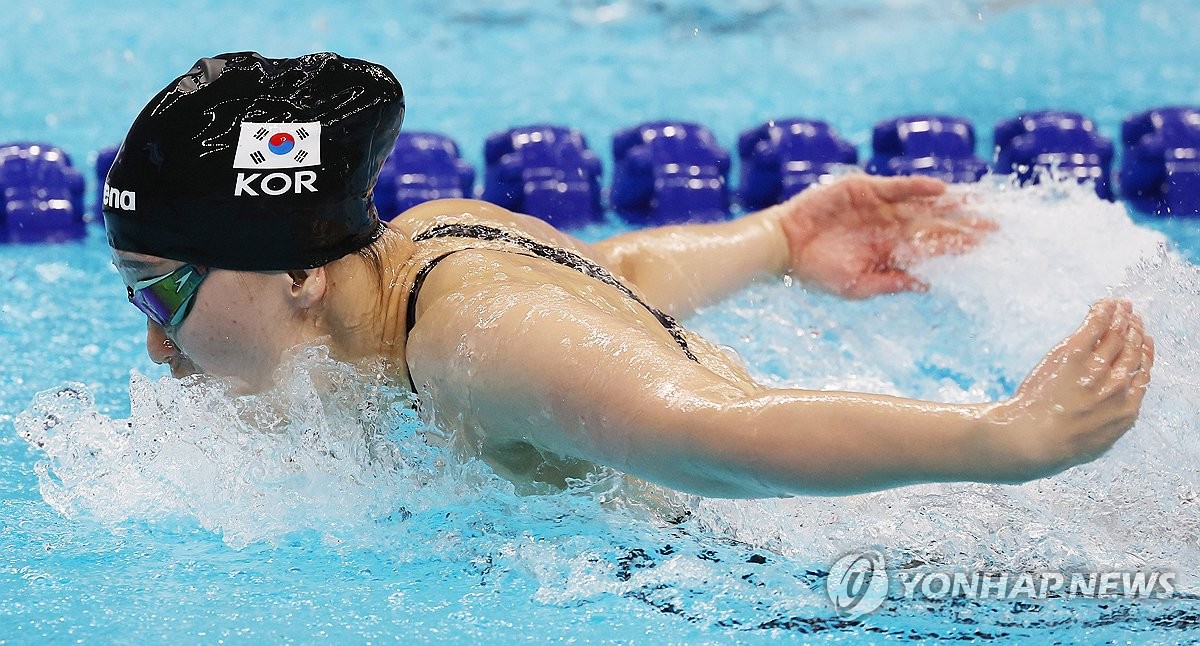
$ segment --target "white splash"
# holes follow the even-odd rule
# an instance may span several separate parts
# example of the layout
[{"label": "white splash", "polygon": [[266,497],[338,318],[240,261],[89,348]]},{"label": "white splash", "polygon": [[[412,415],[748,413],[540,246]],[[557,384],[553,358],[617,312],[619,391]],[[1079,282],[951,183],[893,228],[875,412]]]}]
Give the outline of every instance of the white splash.
[{"label": "white splash", "polygon": [[[536,581],[537,601],[561,605],[641,589],[672,591],[659,583],[695,587],[714,579],[739,596],[742,571],[691,556],[728,538],[807,564],[827,564],[848,551],[873,545],[917,562],[1010,571],[1094,568],[1177,571],[1181,588],[1195,590],[1194,564],[1200,561],[1200,445],[1196,438],[1200,413],[1200,355],[1194,346],[1200,313],[1200,270],[1163,248],[1163,237],[1133,224],[1120,206],[1099,201],[1085,188],[1051,183],[1019,190],[998,183],[967,189],[977,208],[1003,226],[974,252],[926,263],[917,271],[934,285],[930,293],[850,302],[784,285],[758,286],[688,322],[712,340],[731,345],[766,383],[890,393],[944,401],[978,401],[1007,395],[1044,352],[1077,325],[1091,302],[1110,293],[1131,297],[1158,343],[1158,363],[1140,422],[1108,455],[1091,464],[1023,486],[929,485],[855,497],[752,501],[698,500],[683,534],[656,529],[636,503],[604,502],[594,491],[623,490],[605,478],[559,495],[521,496],[477,460],[463,460],[409,410],[409,400],[368,370],[331,361],[321,347],[304,353],[286,369],[278,389],[257,397],[233,397],[218,383],[132,377],[131,416],[123,421],[100,414],[82,385],[44,393],[15,421],[16,429],[47,456],[37,468],[44,498],[64,515],[94,518],[110,526],[172,518],[193,520],[237,548],[256,542],[277,543],[293,532],[315,531],[332,543],[396,547],[397,561],[438,558],[494,564],[496,572],[519,571]],[[636,570],[616,582],[609,571],[630,546],[669,542],[678,550],[655,569]],[[823,603],[790,568],[757,570],[801,606]]]},{"label": "white splash", "polygon": [[[69,385],[39,394],[32,405],[14,421],[19,432],[47,455],[36,467],[44,499],[67,517],[86,516],[114,526],[131,518],[148,522],[174,517],[192,518],[236,548],[258,541],[274,541],[297,530],[316,530],[335,543],[358,534],[365,524],[394,512],[411,513],[409,506],[423,504],[410,495],[432,481],[447,482],[442,476],[433,476],[437,451],[411,430],[417,429],[408,394],[388,387],[372,373],[330,359],[324,347],[306,349],[282,370],[279,388],[256,396],[231,396],[222,383],[197,378],[152,380],[136,372],[130,381],[131,416],[124,421],[99,414],[85,386]],[[440,499],[435,491],[425,491],[422,499],[427,503]],[[397,429],[409,429],[410,434],[397,436]]]},{"label": "white splash", "polygon": [[[980,401],[1007,395],[1044,353],[1079,324],[1090,303],[1109,294],[1130,298],[1157,342],[1157,364],[1139,422],[1104,458],[1053,477],[1019,486],[927,485],[847,498],[801,498],[778,501],[703,501],[699,517],[709,528],[747,542],[826,562],[854,549],[877,546],[918,562],[1017,572],[1074,568],[1177,571],[1182,590],[1200,590],[1195,564],[1200,561],[1200,354],[1193,340],[1200,336],[1200,270],[1169,250],[1162,235],[1133,224],[1122,206],[1098,200],[1088,187],[1052,182],[1021,189],[999,182],[963,189],[979,212],[995,219],[1002,227],[971,253],[928,261],[915,271],[933,285],[928,295],[891,297],[847,304],[823,295],[775,287],[753,290],[747,297],[770,321],[755,324],[752,348],[737,347],[754,367],[768,366],[767,381],[819,388],[855,389],[955,402]],[[743,321],[727,321],[707,312],[696,325],[721,340],[735,339]]]}]

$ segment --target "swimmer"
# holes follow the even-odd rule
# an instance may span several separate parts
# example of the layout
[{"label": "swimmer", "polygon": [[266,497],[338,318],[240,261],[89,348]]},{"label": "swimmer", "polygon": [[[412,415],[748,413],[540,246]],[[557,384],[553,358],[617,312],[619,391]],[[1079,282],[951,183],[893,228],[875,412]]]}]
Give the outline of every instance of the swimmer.
[{"label": "swimmer", "polygon": [[925,288],[905,269],[924,256],[968,250],[993,225],[957,214],[941,182],[926,178],[851,177],[806,191],[783,204],[725,223],[657,228],[587,245],[536,219],[466,198],[424,203],[382,225],[371,200],[371,188],[400,128],[405,105],[398,81],[382,66],[326,53],[279,60],[242,52],[203,59],[154,97],[132,125],[105,183],[104,216],[114,259],[131,302],[148,316],[148,354],[178,377],[202,371],[252,390],[266,388],[290,348],[323,343],[346,362],[384,361],[397,383],[410,384],[428,409],[504,476],[550,479],[596,463],[679,490],[716,498],[847,494],[942,480],[1019,484],[1098,458],[1134,424],[1150,378],[1154,344],[1129,302],[1108,299],[1095,303],[1080,327],[1037,364],[1010,399],[982,404],[947,404],[871,394],[769,388],[756,383],[741,365],[675,321],[755,281],[791,274],[807,286],[854,298]]}]

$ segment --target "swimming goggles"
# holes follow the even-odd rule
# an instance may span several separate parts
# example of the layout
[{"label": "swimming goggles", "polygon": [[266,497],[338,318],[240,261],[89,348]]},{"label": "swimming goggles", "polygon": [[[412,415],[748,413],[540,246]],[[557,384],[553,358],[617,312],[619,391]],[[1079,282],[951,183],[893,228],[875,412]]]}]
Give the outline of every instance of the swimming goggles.
[{"label": "swimming goggles", "polygon": [[190,264],[186,264],[169,273],[137,282],[131,287],[127,287],[128,300],[161,327],[174,327],[180,325],[189,313],[194,302],[196,292],[208,272],[207,268]]}]

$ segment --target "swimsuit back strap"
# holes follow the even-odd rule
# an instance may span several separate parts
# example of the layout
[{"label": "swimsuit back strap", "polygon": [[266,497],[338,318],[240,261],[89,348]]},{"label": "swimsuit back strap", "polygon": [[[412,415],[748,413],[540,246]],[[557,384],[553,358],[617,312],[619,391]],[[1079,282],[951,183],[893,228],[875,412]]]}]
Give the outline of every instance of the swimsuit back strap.
[{"label": "swimsuit back strap", "polygon": [[[492,241],[498,240],[518,245],[532,253],[510,251],[506,253],[540,257],[573,269],[616,288],[650,312],[671,335],[688,358],[699,363],[698,359],[690,349],[682,327],[672,317],[648,304],[604,267],[573,252],[541,243],[530,238],[487,226],[472,224],[443,224],[431,228],[412,237],[413,243],[437,237],[458,237]],[[417,273],[411,286],[406,309],[406,344],[408,335],[415,326],[417,298],[427,276],[438,263],[453,254],[471,248],[459,248],[442,254],[427,262]],[[417,391],[410,370],[409,380],[413,390]]]},{"label": "swimsuit back strap", "polygon": [[[438,263],[453,254],[467,249],[455,249],[437,256],[425,264],[417,273],[411,286],[406,307],[406,322],[405,345],[416,322],[416,308],[418,296],[427,276]],[[407,351],[405,361],[408,370],[410,386],[413,393],[417,391],[411,372],[411,367],[407,365]]]},{"label": "swimsuit back strap", "polygon": [[406,312],[406,338],[413,328],[415,324],[417,299],[420,291],[427,276],[434,267],[441,261],[453,254],[468,249],[457,249],[442,254],[434,258],[424,265],[417,273],[412,284],[408,298]]},{"label": "swimsuit back strap", "polygon": [[521,246],[536,255],[561,265],[571,268],[616,288],[650,312],[671,335],[689,359],[700,362],[689,347],[682,328],[672,317],[647,303],[604,267],[571,251],[547,245],[527,237],[485,225],[450,223],[435,226],[413,237],[414,242],[439,237],[457,237],[505,241]]}]

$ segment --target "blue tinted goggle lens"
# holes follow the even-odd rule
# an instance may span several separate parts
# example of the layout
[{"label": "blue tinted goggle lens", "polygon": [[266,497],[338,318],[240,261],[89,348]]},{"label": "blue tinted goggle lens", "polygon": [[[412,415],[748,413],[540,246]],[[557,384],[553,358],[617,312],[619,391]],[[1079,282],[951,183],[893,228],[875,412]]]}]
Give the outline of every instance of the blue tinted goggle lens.
[{"label": "blue tinted goggle lens", "polygon": [[186,264],[169,273],[137,282],[134,286],[127,288],[127,292],[130,302],[157,324],[164,327],[179,326],[190,311],[195,299],[195,293],[207,274],[207,268]]}]

